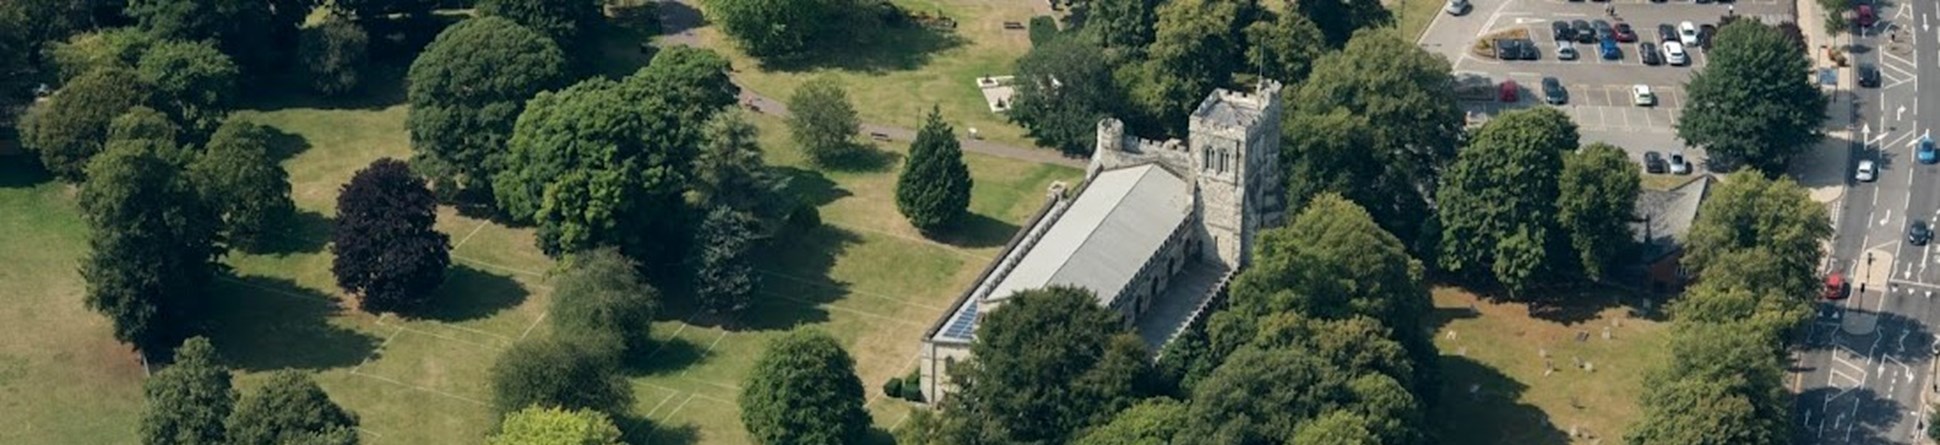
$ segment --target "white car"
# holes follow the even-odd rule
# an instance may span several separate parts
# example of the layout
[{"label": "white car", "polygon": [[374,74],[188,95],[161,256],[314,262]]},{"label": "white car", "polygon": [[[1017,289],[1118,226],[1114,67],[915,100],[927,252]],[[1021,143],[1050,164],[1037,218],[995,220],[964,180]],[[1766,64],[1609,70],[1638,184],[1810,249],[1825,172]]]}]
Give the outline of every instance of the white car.
[{"label": "white car", "polygon": [[1691,174],[1691,165],[1681,151],[1672,151],[1669,155],[1669,169],[1672,174],[1681,175]]},{"label": "white car", "polygon": [[1637,106],[1652,106],[1657,102],[1654,94],[1648,85],[1641,84],[1637,84],[1632,87],[1633,104]]},{"label": "white car", "polygon": [[1691,21],[1684,21],[1679,24],[1679,40],[1686,45],[1691,45],[1697,42],[1699,30]]},{"label": "white car", "polygon": [[1468,12],[1472,7],[1469,0],[1448,0],[1445,5],[1444,10],[1448,15],[1459,16]]},{"label": "white car", "polygon": [[1861,160],[1858,166],[1855,177],[1859,182],[1873,182],[1876,178],[1876,163],[1872,160]]},{"label": "white car", "polygon": [[1662,45],[1662,50],[1665,56],[1666,62],[1672,65],[1684,65],[1690,62],[1682,44],[1678,42],[1664,42]]},{"label": "white car", "polygon": [[1576,60],[1579,56],[1576,46],[1573,42],[1564,41],[1558,44],[1557,57],[1560,60]]}]

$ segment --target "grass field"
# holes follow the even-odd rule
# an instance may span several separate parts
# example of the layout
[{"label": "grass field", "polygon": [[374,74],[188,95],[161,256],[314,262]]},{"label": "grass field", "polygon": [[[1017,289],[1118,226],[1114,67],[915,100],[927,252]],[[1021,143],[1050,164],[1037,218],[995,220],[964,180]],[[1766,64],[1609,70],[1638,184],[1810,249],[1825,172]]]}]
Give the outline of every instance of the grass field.
[{"label": "grass field", "polygon": [[1436,18],[1443,13],[1442,9],[1448,0],[1387,0],[1382,3],[1394,14],[1395,26],[1403,38],[1411,42],[1419,38]]},{"label": "grass field", "polygon": [[[218,278],[209,294],[215,300],[211,336],[226,359],[239,370],[241,386],[250,387],[265,371],[283,368],[313,369],[334,400],[360,414],[366,444],[475,444],[492,426],[486,372],[501,351],[523,337],[544,335],[550,261],[533,246],[532,232],[440,211],[439,229],[452,237],[454,265],[433,314],[414,320],[372,316],[346,307],[331,280],[326,240],[338,186],[374,158],[409,156],[402,106],[374,108],[297,108],[243,112],[239,116],[285,132],[280,150],[300,212],[269,253],[229,255],[224,261],[234,269]],[[737,387],[766,341],[789,327],[812,326],[835,334],[854,354],[876,424],[886,429],[905,417],[910,407],[877,394],[882,381],[911,370],[920,334],[1034,208],[1051,180],[1076,181],[1079,171],[967,154],[975,181],[972,219],[962,234],[934,242],[920,236],[895,213],[892,194],[897,163],[875,172],[828,174],[800,167],[801,155],[786,145],[779,122],[757,117],[771,159],[793,178],[792,190],[821,208],[825,227],[772,247],[762,264],[765,298],[730,332],[715,320],[695,320],[674,300],[654,332],[663,345],[633,379],[638,398],[632,416],[654,426],[652,443],[745,443],[736,406]],[[0,272],[0,298],[8,302],[0,320],[0,417],[16,422],[0,432],[0,443],[132,443],[139,412],[142,371],[133,354],[112,339],[105,319],[85,309],[76,263],[87,247],[70,188],[28,171],[19,157],[0,159],[1,250],[12,264]],[[907,148],[899,145],[880,147],[894,154]]]},{"label": "grass field", "polygon": [[[1559,307],[1478,300],[1460,289],[1442,288],[1434,291],[1437,345],[1441,352],[1444,386],[1441,404],[1432,422],[1441,427],[1443,444],[1524,444],[1528,445],[1618,443],[1626,427],[1640,416],[1635,398],[1642,388],[1642,376],[1648,364],[1661,361],[1666,353],[1668,325],[1634,316],[1628,307],[1614,304],[1613,296],[1605,294],[1559,297],[1573,300]],[[1575,366],[1577,358],[1593,367],[1588,370]],[[1612,338],[1602,338],[1606,326]],[[1584,341],[1577,341],[1577,335],[1588,335]],[[1545,367],[1555,369],[1546,376]]]},{"label": "grass field", "polygon": [[890,29],[857,46],[816,50],[824,59],[783,67],[764,67],[743,53],[714,26],[694,30],[703,45],[728,55],[739,72],[734,76],[743,85],[767,97],[784,100],[804,81],[824,74],[842,80],[863,121],[917,129],[932,103],[939,105],[945,118],[962,129],[976,127],[985,138],[1021,146],[1035,146],[1017,127],[989,110],[974,80],[982,76],[1011,75],[1015,61],[1030,49],[1026,30],[1004,30],[1003,22],[1026,22],[1044,6],[1041,1],[897,0],[893,2],[909,11],[943,15],[958,21],[954,32],[933,31],[916,27]]}]

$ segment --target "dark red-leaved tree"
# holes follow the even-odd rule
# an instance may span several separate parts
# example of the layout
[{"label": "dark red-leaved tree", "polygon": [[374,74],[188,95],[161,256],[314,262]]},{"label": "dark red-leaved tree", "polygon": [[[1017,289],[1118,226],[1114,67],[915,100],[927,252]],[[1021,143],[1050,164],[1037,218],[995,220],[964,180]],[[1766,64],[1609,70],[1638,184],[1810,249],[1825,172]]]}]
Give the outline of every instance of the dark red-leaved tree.
[{"label": "dark red-leaved tree", "polygon": [[448,236],[435,230],[435,200],[424,179],[413,173],[405,162],[384,157],[359,172],[340,191],[337,203],[338,217],[333,235],[332,251],[335,255],[332,267],[338,285],[347,292],[361,295],[361,308],[368,312],[411,312],[423,309],[429,301],[433,290],[441,284],[450,261]]}]

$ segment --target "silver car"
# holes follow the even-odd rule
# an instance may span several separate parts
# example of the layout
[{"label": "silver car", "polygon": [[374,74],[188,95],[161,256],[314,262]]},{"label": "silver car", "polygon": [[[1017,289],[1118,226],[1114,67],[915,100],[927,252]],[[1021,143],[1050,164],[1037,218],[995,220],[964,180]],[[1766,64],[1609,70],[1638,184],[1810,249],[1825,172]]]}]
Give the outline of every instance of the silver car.
[{"label": "silver car", "polygon": [[1858,165],[1855,177],[1859,182],[1871,182],[1875,180],[1877,172],[1874,160],[1862,160]]}]

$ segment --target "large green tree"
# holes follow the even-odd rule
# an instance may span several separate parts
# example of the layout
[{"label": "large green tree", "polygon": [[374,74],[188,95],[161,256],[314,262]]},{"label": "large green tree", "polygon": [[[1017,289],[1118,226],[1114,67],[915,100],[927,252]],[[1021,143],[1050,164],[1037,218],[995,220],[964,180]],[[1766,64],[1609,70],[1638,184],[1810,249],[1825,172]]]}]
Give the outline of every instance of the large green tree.
[{"label": "large green tree", "polygon": [[259,388],[241,398],[227,422],[230,445],[328,444],[333,445],[354,445],[358,443],[356,429],[360,422],[356,415],[333,402],[306,371],[282,370],[271,373]]},{"label": "large green tree", "polygon": [[971,349],[974,359],[957,365],[954,375],[959,389],[942,402],[945,406],[944,435],[955,443],[1062,442],[1077,437],[1085,428],[1102,423],[1152,389],[1143,341],[1125,331],[1122,314],[1099,305],[1090,290],[1056,286],[1042,289],[1022,291],[1008,297],[1000,307],[984,316]]},{"label": "large green tree", "polygon": [[723,314],[736,314],[750,307],[762,281],[754,267],[755,255],[762,224],[750,214],[724,206],[715,206],[705,215],[696,234],[696,270],[694,288],[698,302],[705,311]]},{"label": "large green tree", "polygon": [[1318,25],[1327,45],[1333,48],[1339,48],[1348,42],[1355,34],[1364,29],[1376,29],[1393,21],[1392,14],[1377,0],[1310,0],[1289,2],[1294,14],[1302,15],[1314,24]]},{"label": "large green tree", "polygon": [[199,139],[213,132],[233,105],[237,92],[238,67],[223,52],[206,43],[194,42],[162,41],[148,48],[141,56],[136,66],[139,74],[153,90],[149,102],[155,108],[164,112]]},{"label": "large green tree", "polygon": [[489,437],[486,442],[490,445],[621,445],[621,432],[606,414],[590,410],[570,410],[555,408],[534,407],[520,410],[506,416],[497,432]]},{"label": "large green tree", "polygon": [[1116,413],[1109,422],[1090,429],[1074,441],[1074,445],[1163,445],[1175,443],[1175,439],[1185,428],[1188,405],[1169,398],[1160,397],[1146,400]]},{"label": "large green tree", "polygon": [[[1627,443],[1639,445],[1755,445],[1791,443],[1792,400],[1785,383],[1786,374],[1780,349],[1770,340],[1768,332],[1751,323],[1728,322],[1718,323],[1684,321],[1681,316],[1671,335],[1669,361],[1647,373],[1640,402],[1642,416],[1624,436]],[[1710,298],[1704,295],[1691,294],[1687,298]]]},{"label": "large green tree", "polygon": [[1547,246],[1551,236],[1560,234],[1555,222],[1559,176],[1563,168],[1563,155],[1579,146],[1576,127],[1567,115],[1548,107],[1502,113],[1479,130],[1445,175],[1437,196],[1437,212],[1442,228],[1439,263],[1449,271],[1475,278],[1492,271],[1494,280],[1516,294],[1537,284],[1535,274],[1552,266]]},{"label": "large green tree", "polygon": [[1303,81],[1311,71],[1314,63],[1330,49],[1319,27],[1304,15],[1262,12],[1260,18],[1247,25],[1243,31],[1246,42],[1244,61],[1248,72],[1289,84],[1297,84]]},{"label": "large green tree", "polygon": [[1127,65],[1124,76],[1129,100],[1146,119],[1144,123],[1173,136],[1183,136],[1189,112],[1214,88],[1226,85],[1240,66],[1239,58],[1244,52],[1244,28],[1258,13],[1258,6],[1249,0],[1174,0],[1159,7],[1155,41],[1147,49],[1144,64]]},{"label": "large green tree", "polygon": [[132,71],[142,55],[152,46],[163,40],[139,29],[123,27],[73,35],[64,41],[48,42],[45,54],[63,84],[72,84],[80,76],[105,68],[123,68]]},{"label": "large green tree", "polygon": [[91,162],[88,171],[89,180],[80,186],[79,207],[89,229],[89,254],[81,261],[81,274],[87,286],[85,299],[88,307],[109,317],[116,338],[146,353],[163,357],[202,326],[205,287],[216,269],[215,258],[221,253],[216,239],[220,223],[216,212],[204,205],[186,174],[149,143],[117,146]]},{"label": "large green tree", "polygon": [[835,339],[824,332],[808,329],[796,329],[770,342],[750,372],[739,399],[742,421],[756,443],[767,445],[837,445],[863,442],[869,430],[870,419],[863,407],[863,387],[854,370],[854,361]]},{"label": "large green tree", "polygon": [[1083,7],[1081,35],[1087,41],[1101,48],[1113,50],[1121,53],[1141,51],[1154,40],[1158,20],[1156,12],[1161,2],[1153,0],[1087,0],[1080,3]]},{"label": "large green tree", "polygon": [[632,403],[633,392],[612,357],[586,348],[576,343],[550,339],[524,340],[504,352],[490,370],[494,407],[501,415],[533,407],[561,408],[571,410],[592,410],[609,414],[624,413]]},{"label": "large green tree", "polygon": [[230,119],[217,129],[204,150],[190,166],[188,172],[205,201],[223,215],[225,237],[232,247],[257,248],[264,246],[267,234],[294,212],[294,205],[290,197],[291,186],[286,173],[269,154],[275,135],[271,128],[242,120]]},{"label": "large green tree", "polygon": [[1558,186],[1557,225],[1567,233],[1579,260],[1581,269],[1587,278],[1599,280],[1607,277],[1623,265],[1634,242],[1630,222],[1634,217],[1637,196],[1641,191],[1639,169],[1622,149],[1604,143],[1593,143],[1565,156]]},{"label": "large green tree", "polygon": [[462,190],[488,194],[492,176],[505,169],[506,147],[525,105],[537,93],[562,87],[567,80],[566,57],[551,39],[512,21],[497,17],[481,17],[463,21],[444,30],[413,62],[408,75],[410,111],[407,121],[415,154],[414,165],[431,179],[441,196],[454,197]]},{"label": "large green tree", "polygon": [[1380,439],[1379,443],[1418,443],[1422,418],[1420,403],[1391,375],[1354,369],[1351,364],[1329,360],[1299,346],[1266,347],[1248,347],[1238,351],[1193,390],[1187,430],[1181,434],[1185,443],[1289,443],[1305,427],[1334,412],[1364,413],[1368,419],[1381,419],[1380,423],[1368,422],[1372,434]]},{"label": "large green tree", "polygon": [[787,193],[788,179],[768,166],[758,141],[757,128],[747,120],[746,114],[737,110],[725,110],[708,119],[703,132],[701,150],[694,163],[693,180],[689,187],[690,201],[705,208],[721,206],[748,213],[763,222],[764,234],[772,233],[799,204]]},{"label": "large green tree", "polygon": [[436,230],[436,204],[423,179],[411,171],[408,165],[395,159],[383,158],[358,171],[340,190],[337,200],[337,217],[332,236],[331,251],[334,255],[331,270],[340,289],[360,297],[360,307],[369,312],[415,312],[427,309],[435,289],[443,283],[450,263],[450,236]]},{"label": "large green tree", "polygon": [[[1450,63],[1385,29],[1358,32],[1345,49],[1320,57],[1306,81],[1286,98],[1287,110],[1281,159],[1295,169],[1284,176],[1295,182],[1289,191],[1305,193],[1337,192],[1367,208],[1382,226],[1413,245],[1421,238],[1425,215],[1431,214],[1428,204],[1444,168],[1454,157],[1462,132],[1463,114],[1454,98]],[[1293,194],[1289,199],[1294,208],[1314,195]],[[1311,162],[1300,159],[1315,156]]]},{"label": "large green tree", "polygon": [[1747,165],[1770,174],[1784,173],[1792,157],[1804,151],[1822,139],[1821,123],[1824,118],[1828,99],[1810,79],[1811,65],[1804,52],[1777,29],[1754,20],[1736,20],[1719,29],[1707,54],[1708,63],[1693,75],[1687,86],[1688,97],[1676,125],[1678,136],[1689,144],[1705,148],[1711,163],[1727,166]]},{"label": "large green tree", "polygon": [[842,85],[832,77],[818,77],[805,82],[787,99],[787,107],[791,113],[787,120],[793,141],[807,154],[811,161],[826,166],[850,161],[864,151],[865,147],[855,141],[860,123],[855,109]]},{"label": "large green tree", "polygon": [[333,14],[320,23],[302,29],[296,52],[304,74],[312,90],[323,95],[338,95],[350,92],[360,84],[363,73],[368,67],[369,36],[363,28],[355,22]]},{"label": "large green tree", "polygon": [[[1113,56],[1094,43],[1069,34],[1062,34],[1050,41],[1035,46],[1017,61],[1015,93],[1012,97],[1007,118],[1023,127],[1039,145],[1055,148],[1067,155],[1088,157],[1095,149],[1098,122],[1102,119],[1116,114],[1124,104],[1123,95],[1115,82],[1114,71],[1123,57]],[[1140,3],[1146,0],[1125,0]]]},{"label": "large green tree", "polygon": [[477,12],[484,16],[503,17],[549,37],[563,50],[570,52],[581,51],[595,47],[590,40],[591,34],[596,31],[604,18],[600,0],[479,0],[476,5]]},{"label": "large green tree", "polygon": [[198,337],[186,340],[175,352],[175,361],[143,382],[146,405],[140,427],[141,442],[146,445],[224,445],[228,443],[224,423],[236,401],[237,394],[232,385],[230,371],[220,361],[214,348],[206,338]]},{"label": "large green tree", "polygon": [[912,144],[896,187],[896,202],[898,209],[910,223],[924,233],[935,234],[960,222],[967,216],[973,182],[963,161],[961,147],[950,125],[944,122],[939,109],[933,106]]},{"label": "large green tree", "polygon": [[36,104],[18,123],[23,146],[30,151],[36,152],[45,168],[64,180],[77,183],[86,177],[85,172],[90,160],[101,152],[110,122],[130,108],[144,102],[148,87],[133,71],[121,69],[103,69],[79,76],[68,83],[49,100]]},{"label": "large green tree", "polygon": [[[1714,278],[1742,281],[1748,290],[1777,298],[1803,302],[1812,300],[1821,285],[1816,273],[1823,253],[1823,243],[1831,238],[1832,229],[1824,206],[1812,200],[1804,188],[1789,178],[1770,179],[1748,172],[1728,176],[1711,190],[1686,235],[1683,265],[1702,281]],[[1748,261],[1758,264],[1737,264]]]},{"label": "large green tree", "polygon": [[211,41],[250,70],[252,75],[264,76],[281,67],[282,57],[294,44],[298,28],[316,3],[308,0],[127,0],[126,14],[143,30],[159,38],[184,41]]},{"label": "large green tree", "polygon": [[658,309],[660,293],[646,282],[637,270],[637,264],[610,247],[576,254],[560,265],[561,273],[556,277],[548,314],[554,337],[579,342],[590,349],[611,351],[623,355],[645,352],[653,342],[650,334],[651,324]]},{"label": "large green tree", "polygon": [[866,0],[710,0],[705,3],[708,16],[726,35],[735,40],[744,51],[766,63],[800,61],[829,47],[847,44],[852,39],[875,29],[878,3]]}]

